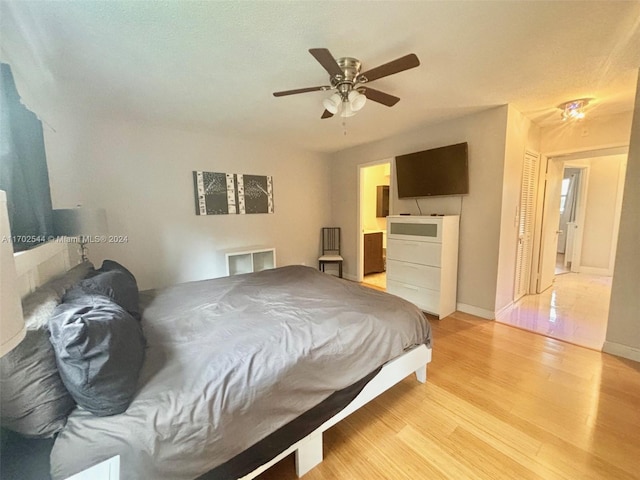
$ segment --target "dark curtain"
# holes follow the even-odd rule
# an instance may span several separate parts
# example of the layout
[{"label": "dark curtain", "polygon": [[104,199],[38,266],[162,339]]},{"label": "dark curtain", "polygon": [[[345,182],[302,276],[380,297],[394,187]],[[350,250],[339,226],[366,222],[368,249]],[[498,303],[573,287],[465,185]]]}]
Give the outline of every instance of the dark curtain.
[{"label": "dark curtain", "polygon": [[23,250],[43,241],[53,233],[52,222],[52,207],[42,125],[39,119],[21,103],[9,65],[1,64],[0,94],[0,189],[6,191],[10,225],[16,251]]}]

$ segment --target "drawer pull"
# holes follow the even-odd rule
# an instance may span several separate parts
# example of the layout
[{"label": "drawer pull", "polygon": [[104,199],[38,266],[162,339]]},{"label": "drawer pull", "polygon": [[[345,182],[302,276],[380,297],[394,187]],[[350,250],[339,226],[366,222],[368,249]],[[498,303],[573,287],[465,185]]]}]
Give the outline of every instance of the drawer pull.
[{"label": "drawer pull", "polygon": [[401,284],[404,288],[416,291],[418,291],[418,287],[417,287],[410,285],[405,284]]}]

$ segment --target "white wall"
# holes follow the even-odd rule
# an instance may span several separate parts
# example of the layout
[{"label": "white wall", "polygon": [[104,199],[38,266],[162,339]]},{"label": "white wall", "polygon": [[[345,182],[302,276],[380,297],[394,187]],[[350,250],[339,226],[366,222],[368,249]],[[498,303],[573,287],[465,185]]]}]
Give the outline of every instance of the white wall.
[{"label": "white wall", "polygon": [[563,153],[570,153],[612,147],[629,145],[629,142],[633,112],[625,112],[592,119],[586,118],[579,122],[565,122],[558,126],[547,127],[541,128],[541,152],[549,155]]},{"label": "white wall", "polygon": [[[402,134],[335,153],[332,160],[332,175],[333,223],[343,228],[343,255],[345,259],[345,271],[348,277],[356,278],[357,232],[358,216],[357,165],[422,150],[466,141],[469,145],[469,160],[470,194],[462,197],[425,198],[419,200],[423,213],[459,214],[461,209],[458,291],[459,309],[486,316],[492,316],[495,308],[496,286],[502,198],[502,184],[507,108],[503,106],[435,125],[427,125]],[[391,200],[392,214],[408,212],[418,215],[418,209],[414,200],[398,199],[394,192]]]},{"label": "white wall", "polygon": [[[44,129],[54,208],[72,207],[78,204],[106,208],[110,234],[128,235],[128,243],[90,246],[90,259],[98,265],[107,257],[119,261],[132,270],[142,289],[225,275],[224,250],[239,247],[261,245],[276,247],[278,265],[301,263],[315,265],[319,254],[320,228],[330,223],[329,162],[321,155],[292,150],[283,145],[272,145],[220,136],[123,122],[92,122],[85,119],[67,120],[60,118],[55,121],[56,132]],[[264,175],[273,175],[275,214],[196,216],[192,174],[193,170]]]},{"label": "white wall", "polygon": [[640,236],[640,69],[636,93],[635,110],[631,132],[626,174],[614,275],[613,279],[606,339],[603,350],[612,353],[640,361],[640,255],[638,251],[638,240]]},{"label": "white wall", "polygon": [[619,182],[626,168],[627,155],[613,155],[586,159],[579,163],[589,165],[589,171],[582,247],[580,259],[581,271],[604,274],[610,274],[610,256],[612,247],[618,233],[616,229],[619,213],[616,208],[619,193]]},{"label": "white wall", "polygon": [[507,118],[504,163],[504,171],[502,177],[502,203],[500,219],[500,227],[499,250],[495,306],[496,313],[514,301],[516,260],[518,240],[519,208],[521,196],[522,177],[525,151],[539,153],[540,143],[540,129],[509,104]]}]

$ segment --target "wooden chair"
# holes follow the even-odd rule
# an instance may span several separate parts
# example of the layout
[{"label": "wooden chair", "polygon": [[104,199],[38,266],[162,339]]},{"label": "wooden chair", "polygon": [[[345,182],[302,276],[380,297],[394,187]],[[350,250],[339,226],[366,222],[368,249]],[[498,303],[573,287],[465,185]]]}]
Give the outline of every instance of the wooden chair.
[{"label": "wooden chair", "polygon": [[340,253],[340,249],[341,231],[339,227],[326,227],[322,229],[322,256],[320,256],[318,260],[319,266],[319,270],[325,272],[325,264],[338,264],[339,272],[339,277],[342,278],[343,274],[342,270],[343,262],[343,258]]}]

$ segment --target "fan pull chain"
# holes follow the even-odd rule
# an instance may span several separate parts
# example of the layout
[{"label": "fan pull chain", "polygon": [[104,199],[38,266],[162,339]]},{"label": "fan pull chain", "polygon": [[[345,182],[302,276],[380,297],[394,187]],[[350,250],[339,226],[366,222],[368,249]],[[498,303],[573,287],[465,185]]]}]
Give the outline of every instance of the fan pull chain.
[{"label": "fan pull chain", "polygon": [[343,135],[345,136],[347,135],[346,120],[343,116],[342,124],[343,130]]}]

